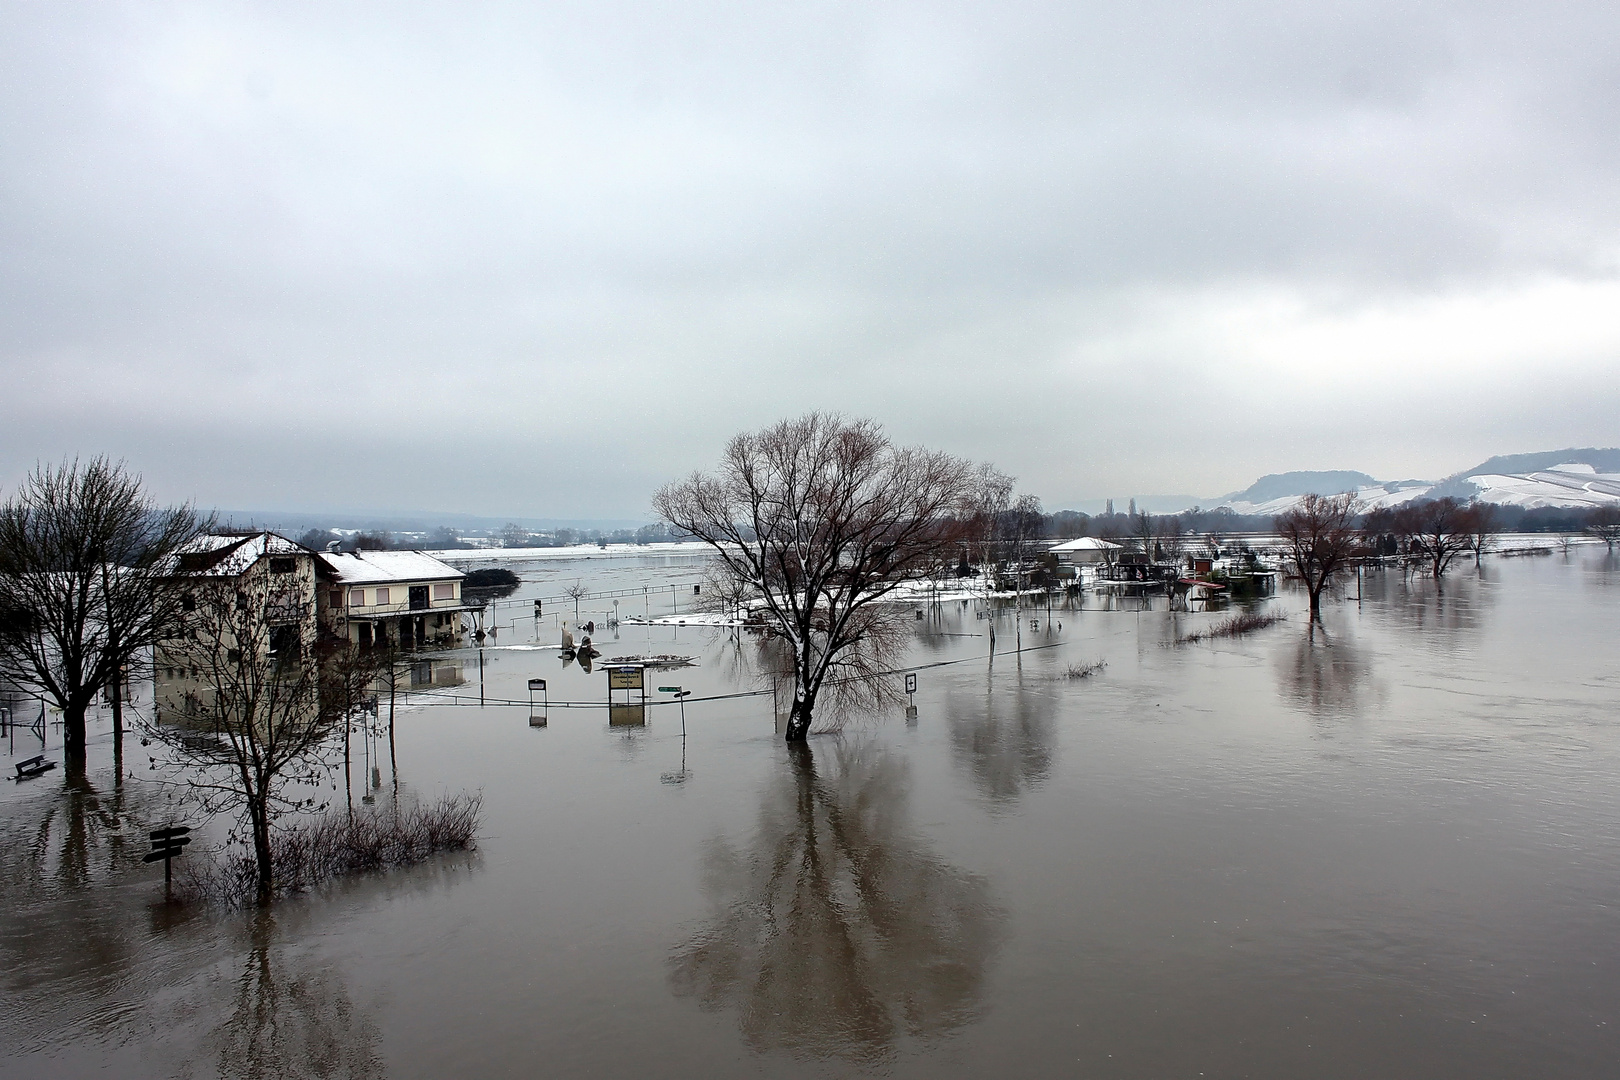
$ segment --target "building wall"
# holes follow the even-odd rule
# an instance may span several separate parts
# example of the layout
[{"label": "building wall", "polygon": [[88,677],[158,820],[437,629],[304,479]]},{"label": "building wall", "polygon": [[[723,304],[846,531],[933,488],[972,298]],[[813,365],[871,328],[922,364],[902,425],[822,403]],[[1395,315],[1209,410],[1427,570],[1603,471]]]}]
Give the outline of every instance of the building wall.
[{"label": "building wall", "polygon": [[[313,658],[318,632],[315,565],[311,553],[264,555],[238,576],[224,576],[202,573],[190,578],[181,577],[179,586],[194,598],[195,606],[182,614],[176,640],[154,647],[154,703],[158,719],[185,714],[214,690],[205,655],[211,649],[251,649],[256,657],[267,658],[273,645],[282,651],[291,650],[299,660]],[[239,595],[260,611],[239,625],[255,632],[247,642],[237,641],[236,626],[225,624],[217,614],[220,605],[233,611]],[[290,573],[275,572],[285,559],[292,562]]]},{"label": "building wall", "polygon": [[[462,643],[461,584],[460,578],[403,580],[382,585],[346,586],[327,581],[320,582],[317,602],[321,626],[334,636],[362,646],[381,644],[377,639],[379,628],[387,635],[387,644],[398,646],[402,640],[400,620],[411,619],[410,645],[456,648]],[[413,610],[409,604],[409,591],[412,586],[426,586],[429,590],[429,607]],[[387,589],[387,603],[379,603],[378,589]],[[359,592],[364,602],[358,605],[353,602]]]}]

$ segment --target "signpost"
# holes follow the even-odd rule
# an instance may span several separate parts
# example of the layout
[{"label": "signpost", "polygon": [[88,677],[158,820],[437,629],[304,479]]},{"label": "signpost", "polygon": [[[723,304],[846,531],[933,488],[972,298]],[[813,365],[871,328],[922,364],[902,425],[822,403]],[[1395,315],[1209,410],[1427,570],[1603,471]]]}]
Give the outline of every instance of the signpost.
[{"label": "signpost", "polygon": [[[614,665],[606,668],[608,678],[610,726],[639,726],[645,724],[645,704],[646,700],[645,669],[640,665]],[[612,696],[615,690],[626,690],[626,700],[622,703],[615,703]],[[640,703],[631,703],[629,699],[629,691],[640,691]]]},{"label": "signpost", "polygon": [[908,696],[908,705],[906,711],[906,718],[909,723],[917,720],[917,710],[914,703],[914,696],[917,684],[917,678],[915,673],[907,673],[905,677],[905,690]]},{"label": "signpost", "polygon": [[165,867],[165,895],[166,901],[170,898],[172,877],[171,860],[183,853],[183,848],[191,842],[189,826],[174,826],[151,831],[149,835],[154,849],[143,858],[144,862],[151,863],[162,859]]},{"label": "signpost", "polygon": [[[530,711],[529,722],[531,727],[539,727],[546,726],[547,722],[546,710],[548,701],[547,696],[547,683],[545,679],[536,678],[528,680]],[[541,712],[536,715],[534,697],[537,690],[541,696]]]},{"label": "signpost", "polygon": [[691,695],[692,691],[686,691],[678,686],[662,686],[658,687],[659,692],[673,694],[680,703],[682,726],[682,738],[686,737],[686,724],[684,710],[684,699]]}]

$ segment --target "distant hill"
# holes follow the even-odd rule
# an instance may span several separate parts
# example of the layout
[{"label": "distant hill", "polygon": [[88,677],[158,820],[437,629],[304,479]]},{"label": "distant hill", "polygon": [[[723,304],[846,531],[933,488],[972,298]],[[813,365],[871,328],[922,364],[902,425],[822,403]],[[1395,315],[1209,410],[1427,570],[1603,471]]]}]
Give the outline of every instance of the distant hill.
[{"label": "distant hill", "polygon": [[1547,470],[1557,465],[1569,463],[1588,464],[1598,473],[1620,473],[1620,448],[1569,448],[1553,451],[1496,456],[1473,468],[1454,474],[1458,479],[1481,474],[1520,475]]},{"label": "distant hill", "polygon": [[1263,504],[1278,499],[1314,493],[1328,495],[1375,486],[1380,482],[1365,473],[1353,471],[1297,471],[1263,476],[1246,489],[1223,496],[1219,501]]},{"label": "distant hill", "polygon": [[1266,475],[1243,491],[1223,496],[1217,501],[1242,514],[1265,515],[1281,513],[1297,504],[1300,497],[1310,492],[1326,495],[1354,490],[1365,508],[1396,507],[1414,500],[1453,497],[1530,508],[1582,508],[1620,502],[1620,448],[1569,448],[1551,451],[1497,456],[1435,482],[1416,480],[1381,482],[1364,473],[1349,471],[1301,471]]}]

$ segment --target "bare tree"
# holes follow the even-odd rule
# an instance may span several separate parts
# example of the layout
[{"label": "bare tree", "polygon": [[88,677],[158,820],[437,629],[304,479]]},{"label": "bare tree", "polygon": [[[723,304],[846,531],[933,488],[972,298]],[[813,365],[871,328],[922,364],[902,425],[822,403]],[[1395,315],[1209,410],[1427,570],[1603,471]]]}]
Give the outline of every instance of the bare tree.
[{"label": "bare tree", "polygon": [[1469,545],[1475,556],[1476,566],[1481,564],[1484,551],[1490,547],[1496,534],[1501,531],[1500,519],[1495,506],[1489,502],[1472,501],[1462,510],[1462,527],[1468,538]]},{"label": "bare tree", "polygon": [[1402,523],[1399,532],[1407,535],[1410,553],[1428,563],[1433,576],[1437,581],[1457,556],[1472,549],[1473,541],[1468,507],[1454,498],[1447,497],[1408,505],[1398,512],[1397,519]]},{"label": "bare tree", "polygon": [[1133,540],[1140,545],[1144,559],[1149,562],[1154,561],[1154,539],[1155,531],[1152,516],[1149,512],[1143,510],[1138,513],[1133,512],[1130,521],[1133,531]]},{"label": "bare tree", "polygon": [[195,675],[191,683],[170,686],[171,698],[159,702],[147,734],[168,747],[171,767],[209,813],[236,812],[246,828],[257,868],[257,895],[261,905],[272,899],[276,882],[270,834],[278,818],[289,812],[314,809],[314,797],[290,795],[288,790],[317,785],[327,779],[337,752],[335,734],[347,717],[343,708],[320,708],[320,665],[316,664],[314,619],[286,622],[277,616],[280,593],[273,593],[268,573],[250,573],[232,581],[196,581],[190,596],[192,605],[161,647],[164,661]]},{"label": "bare tree", "polygon": [[1620,540],[1620,506],[1608,505],[1594,509],[1589,516],[1587,530],[1605,542],[1610,552]]},{"label": "bare tree", "polygon": [[1312,493],[1304,496],[1298,505],[1275,519],[1275,527],[1284,544],[1286,559],[1305,583],[1308,592],[1310,614],[1313,619],[1320,616],[1320,596],[1337,573],[1348,565],[1360,543],[1360,535],[1353,525],[1359,504],[1352,493],[1324,496]]},{"label": "bare tree", "polygon": [[579,579],[564,589],[564,595],[572,599],[574,603],[575,622],[578,623],[580,616],[579,605],[581,600],[589,596],[589,590]]},{"label": "bare tree", "polygon": [[790,742],[805,739],[824,683],[844,663],[852,661],[883,619],[876,606],[904,583],[923,577],[940,546],[956,544],[972,495],[972,470],[966,462],[941,452],[894,446],[875,422],[816,413],[731,439],[715,475],[697,474],[661,489],[653,506],[665,520],[711,545],[727,571],[754,589],[774,631],[790,644],[795,688],[785,735]]},{"label": "bare tree", "polygon": [[138,664],[178,609],[179,596],[164,586],[158,573],[170,558],[204,529],[189,506],[158,508],[145,497],[139,477],[101,456],[88,462],[36,467],[0,511],[0,676],[49,700],[63,713],[64,755],[70,768],[83,767],[86,743],[86,713],[98,693],[111,687],[115,697],[128,668]]}]

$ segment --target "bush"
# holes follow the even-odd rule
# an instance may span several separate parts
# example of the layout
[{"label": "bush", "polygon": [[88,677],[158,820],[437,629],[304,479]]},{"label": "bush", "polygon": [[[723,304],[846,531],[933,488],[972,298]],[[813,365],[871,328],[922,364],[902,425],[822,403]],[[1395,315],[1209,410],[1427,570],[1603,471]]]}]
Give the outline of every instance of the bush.
[{"label": "bush", "polygon": [[1208,639],[1239,636],[1275,625],[1286,620],[1286,615],[1280,612],[1272,613],[1243,612],[1213,625],[1206,630],[1196,631],[1178,639],[1178,643],[1194,643]]},{"label": "bush", "polygon": [[[405,807],[367,808],[350,813],[335,812],[274,834],[272,842],[276,894],[284,895],[308,891],[331,879],[420,863],[438,852],[474,848],[483,796],[462,794],[443,797],[436,802]],[[251,903],[256,895],[257,871],[252,851],[227,851],[214,861],[197,860],[186,866],[181,891],[199,898],[233,905]]]}]

